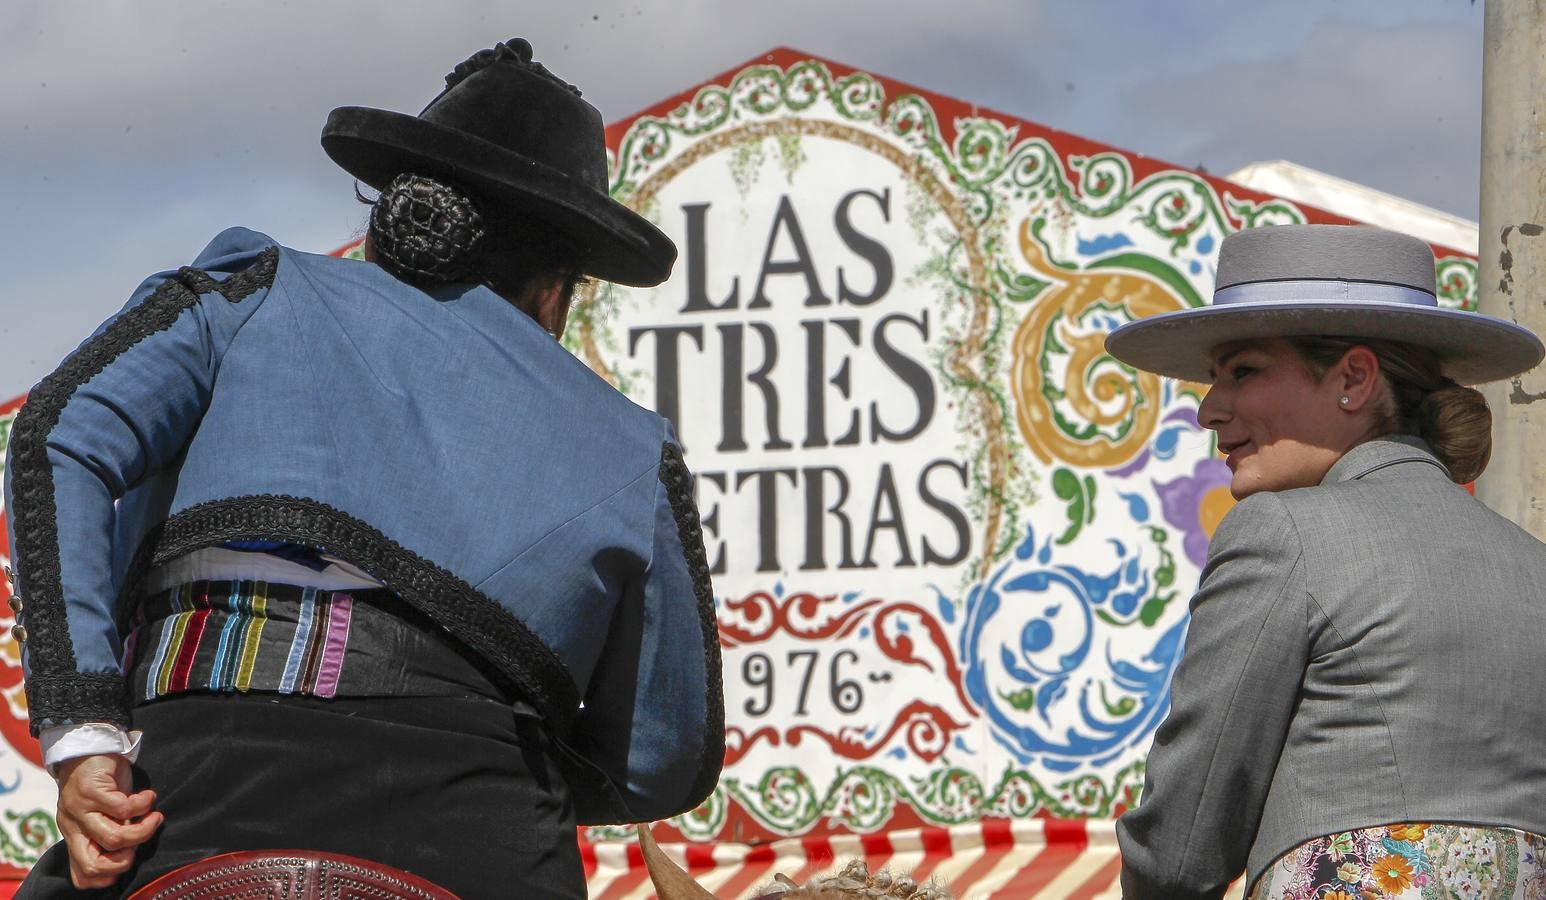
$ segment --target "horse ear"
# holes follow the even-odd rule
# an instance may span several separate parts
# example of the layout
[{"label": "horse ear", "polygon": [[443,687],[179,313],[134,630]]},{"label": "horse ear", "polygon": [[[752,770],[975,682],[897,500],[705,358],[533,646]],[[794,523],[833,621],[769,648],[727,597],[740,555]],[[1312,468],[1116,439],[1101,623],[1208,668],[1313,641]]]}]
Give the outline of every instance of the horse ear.
[{"label": "horse ear", "polygon": [[683,870],[674,863],[658,846],[646,825],[640,824],[636,828],[645,863],[659,900],[718,900],[711,893],[699,885]]}]

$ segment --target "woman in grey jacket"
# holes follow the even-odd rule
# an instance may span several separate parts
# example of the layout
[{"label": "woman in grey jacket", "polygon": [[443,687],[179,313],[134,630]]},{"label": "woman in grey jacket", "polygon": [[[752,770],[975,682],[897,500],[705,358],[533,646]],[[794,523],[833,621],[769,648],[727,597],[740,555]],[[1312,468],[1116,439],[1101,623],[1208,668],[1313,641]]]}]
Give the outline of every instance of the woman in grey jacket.
[{"label": "woman in grey jacket", "polygon": [[1418,239],[1374,229],[1342,226],[1282,226],[1233,234],[1222,243],[1213,305],[1131,323],[1109,336],[1108,352],[1137,368],[1213,384],[1197,413],[1227,457],[1237,504],[1214,535],[1171,695],[1172,711],[1155,736],[1142,802],[1117,823],[1127,898],[1219,897],[1244,869],[1254,898],[1323,898],[1467,896],[1534,897],[1546,892],[1546,755],[1541,752],[1537,698],[1546,695],[1546,546],[1473,499],[1462,486],[1482,472],[1490,452],[1490,412],[1471,384],[1512,376],[1541,362],[1542,342],[1517,324],[1436,307],[1432,251]]}]

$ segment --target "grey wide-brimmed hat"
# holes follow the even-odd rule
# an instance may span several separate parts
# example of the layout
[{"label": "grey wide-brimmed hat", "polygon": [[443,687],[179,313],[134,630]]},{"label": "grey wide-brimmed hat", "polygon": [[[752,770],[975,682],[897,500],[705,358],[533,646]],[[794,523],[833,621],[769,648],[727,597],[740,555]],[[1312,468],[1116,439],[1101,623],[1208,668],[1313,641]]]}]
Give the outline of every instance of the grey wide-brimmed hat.
[{"label": "grey wide-brimmed hat", "polygon": [[1445,374],[1460,384],[1471,385],[1506,378],[1535,367],[1546,354],[1546,347],[1530,330],[1501,318],[1440,307],[1436,300],[1434,258],[1428,245],[1416,237],[1366,226],[1286,225],[1251,229],[1228,235],[1221,243],[1212,305],[1147,317],[1119,327],[1106,338],[1106,350],[1113,357],[1138,369],[1190,381],[1210,382],[1211,350],[1225,343],[1246,339],[1300,336],[1333,336],[1398,341],[1431,349],[1439,355]]}]

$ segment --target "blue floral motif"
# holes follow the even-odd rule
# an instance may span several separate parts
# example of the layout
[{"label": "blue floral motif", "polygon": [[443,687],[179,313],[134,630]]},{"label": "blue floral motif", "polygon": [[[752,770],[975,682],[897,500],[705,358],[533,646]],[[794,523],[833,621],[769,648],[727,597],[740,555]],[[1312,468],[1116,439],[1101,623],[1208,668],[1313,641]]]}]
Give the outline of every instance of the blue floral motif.
[{"label": "blue floral motif", "polygon": [[1035,535],[1028,524],[1027,535],[1012,557],[971,590],[966,600],[960,647],[966,693],[987,719],[994,738],[1024,764],[1036,760],[1053,771],[1069,771],[1144,742],[1168,710],[1168,682],[1180,655],[1185,619],[1162,631],[1146,652],[1133,652],[1139,610],[1151,592],[1151,578],[1138,553],[1116,540],[1108,540],[1115,562],[1108,571],[1090,571],[1075,565],[1053,563],[1050,538],[1038,548]]},{"label": "blue floral motif", "polygon": [[1119,233],[1100,234],[1088,239],[1081,237],[1077,237],[1077,253],[1082,256],[1089,257],[1102,255],[1110,251],[1133,246],[1134,242],[1127,234]]},{"label": "blue floral motif", "polygon": [[[1195,449],[1191,446],[1183,446],[1182,441],[1203,430],[1197,421],[1195,409],[1183,408],[1167,414],[1150,443],[1128,464],[1108,471],[1108,475],[1119,478],[1127,478],[1149,467],[1153,461],[1165,462],[1175,458],[1180,453],[1188,453]],[[1168,403],[1171,383],[1166,383],[1166,399]]]}]

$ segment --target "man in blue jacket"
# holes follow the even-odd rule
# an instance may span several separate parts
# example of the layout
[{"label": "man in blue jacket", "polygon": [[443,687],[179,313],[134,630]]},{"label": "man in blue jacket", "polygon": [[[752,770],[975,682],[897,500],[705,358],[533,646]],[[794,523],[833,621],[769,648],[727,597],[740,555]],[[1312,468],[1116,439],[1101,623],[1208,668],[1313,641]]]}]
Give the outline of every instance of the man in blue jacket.
[{"label": "man in blue jacket", "polygon": [[32,392],[13,429],[5,478],[32,726],[60,783],[60,842],[34,870],[23,896],[72,895],[72,887],[126,891],[214,852],[282,847],[346,853],[410,870],[465,896],[584,897],[574,825],[659,819],[693,808],[714,789],[723,755],[719,652],[713,598],[689,476],[669,423],[621,396],[556,342],[580,276],[651,286],[668,277],[676,249],[656,227],[608,197],[603,129],[599,113],[513,39],[457,65],[441,94],[418,116],[347,106],[331,113],[321,141],[332,159],[376,191],[365,262],[300,253],[244,228],[222,232],[189,267],[156,275]]}]

